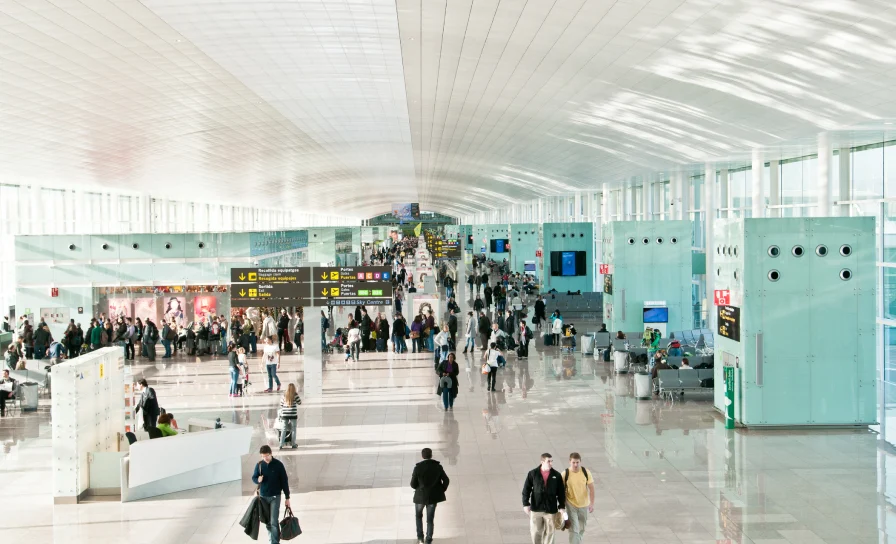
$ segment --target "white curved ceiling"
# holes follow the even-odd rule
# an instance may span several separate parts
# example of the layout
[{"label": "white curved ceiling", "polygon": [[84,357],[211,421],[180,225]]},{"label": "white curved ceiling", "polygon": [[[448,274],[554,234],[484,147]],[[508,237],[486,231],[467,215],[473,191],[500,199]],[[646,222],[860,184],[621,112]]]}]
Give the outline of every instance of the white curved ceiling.
[{"label": "white curved ceiling", "polygon": [[121,185],[190,199],[242,203],[257,197],[267,205],[362,216],[380,214],[393,202],[420,201],[423,208],[457,215],[678,169],[699,168],[704,161],[743,162],[757,146],[772,156],[811,149],[819,131],[834,131],[835,144],[877,142],[896,112],[892,88],[896,82],[896,13],[893,2],[868,0],[320,0],[6,0],[0,4],[0,179],[51,184]]}]

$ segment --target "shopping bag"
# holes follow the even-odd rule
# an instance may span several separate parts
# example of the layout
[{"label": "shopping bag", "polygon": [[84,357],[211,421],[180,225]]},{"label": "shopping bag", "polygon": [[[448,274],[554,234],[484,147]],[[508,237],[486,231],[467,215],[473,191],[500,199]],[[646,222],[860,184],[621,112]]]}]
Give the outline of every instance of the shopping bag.
[{"label": "shopping bag", "polygon": [[487,363],[483,363],[481,369],[482,374],[489,374],[490,370],[490,365]]},{"label": "shopping bag", "polygon": [[286,507],[285,516],[280,523],[280,536],[281,540],[290,540],[302,534],[298,518],[294,517],[290,507]]}]

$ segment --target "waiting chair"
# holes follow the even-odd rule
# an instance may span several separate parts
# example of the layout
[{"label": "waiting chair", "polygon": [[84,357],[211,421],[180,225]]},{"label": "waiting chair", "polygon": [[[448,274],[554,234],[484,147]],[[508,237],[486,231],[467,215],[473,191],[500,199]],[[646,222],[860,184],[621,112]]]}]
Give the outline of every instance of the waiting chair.
[{"label": "waiting chair", "polygon": [[132,432],[126,432],[126,436],[129,443],[130,446],[136,442],[137,442],[137,438],[135,434]]},{"label": "waiting chair", "polygon": [[150,439],[162,438],[163,436],[161,430],[156,427],[150,427],[147,431]]}]

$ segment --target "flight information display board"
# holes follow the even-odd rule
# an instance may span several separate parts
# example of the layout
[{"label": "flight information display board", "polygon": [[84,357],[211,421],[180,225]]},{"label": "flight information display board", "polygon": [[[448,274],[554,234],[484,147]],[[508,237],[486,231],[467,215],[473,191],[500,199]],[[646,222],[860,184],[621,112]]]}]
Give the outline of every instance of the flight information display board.
[{"label": "flight information display board", "polygon": [[316,306],[339,305],[391,305],[393,293],[391,284],[392,270],[388,267],[299,267],[295,268],[235,268],[231,270],[231,307],[271,306]]},{"label": "flight information display board", "polygon": [[442,240],[441,238],[434,241],[434,250],[432,251],[434,258],[459,259],[461,255],[459,240],[453,239]]},{"label": "flight information display board", "polygon": [[735,341],[740,341],[740,308],[731,306],[718,306],[718,332],[720,335]]}]

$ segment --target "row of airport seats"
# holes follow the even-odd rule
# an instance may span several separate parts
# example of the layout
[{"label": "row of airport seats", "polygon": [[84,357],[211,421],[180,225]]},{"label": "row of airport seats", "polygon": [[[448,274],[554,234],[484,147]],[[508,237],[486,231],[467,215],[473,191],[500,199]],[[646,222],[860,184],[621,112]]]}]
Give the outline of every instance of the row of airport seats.
[{"label": "row of airport seats", "polygon": [[670,398],[675,394],[683,395],[687,391],[692,391],[712,392],[713,388],[708,385],[712,383],[714,370],[710,369],[677,370],[672,369],[668,370],[660,370],[656,373],[660,396],[664,396],[668,395]]},{"label": "row of airport seats", "polygon": [[584,292],[586,293],[570,295],[566,293],[541,293],[545,303],[546,314],[550,315],[555,310],[560,310],[562,316],[567,317],[571,317],[575,316],[590,319],[595,319],[602,316],[602,312],[603,293],[599,292]]},{"label": "row of airport seats", "polygon": [[675,331],[671,331],[661,340],[661,344],[667,345],[673,338],[679,340],[682,344],[690,346],[703,347],[698,345],[702,334],[706,348],[714,346],[714,336],[711,329],[691,329],[693,330]]}]

